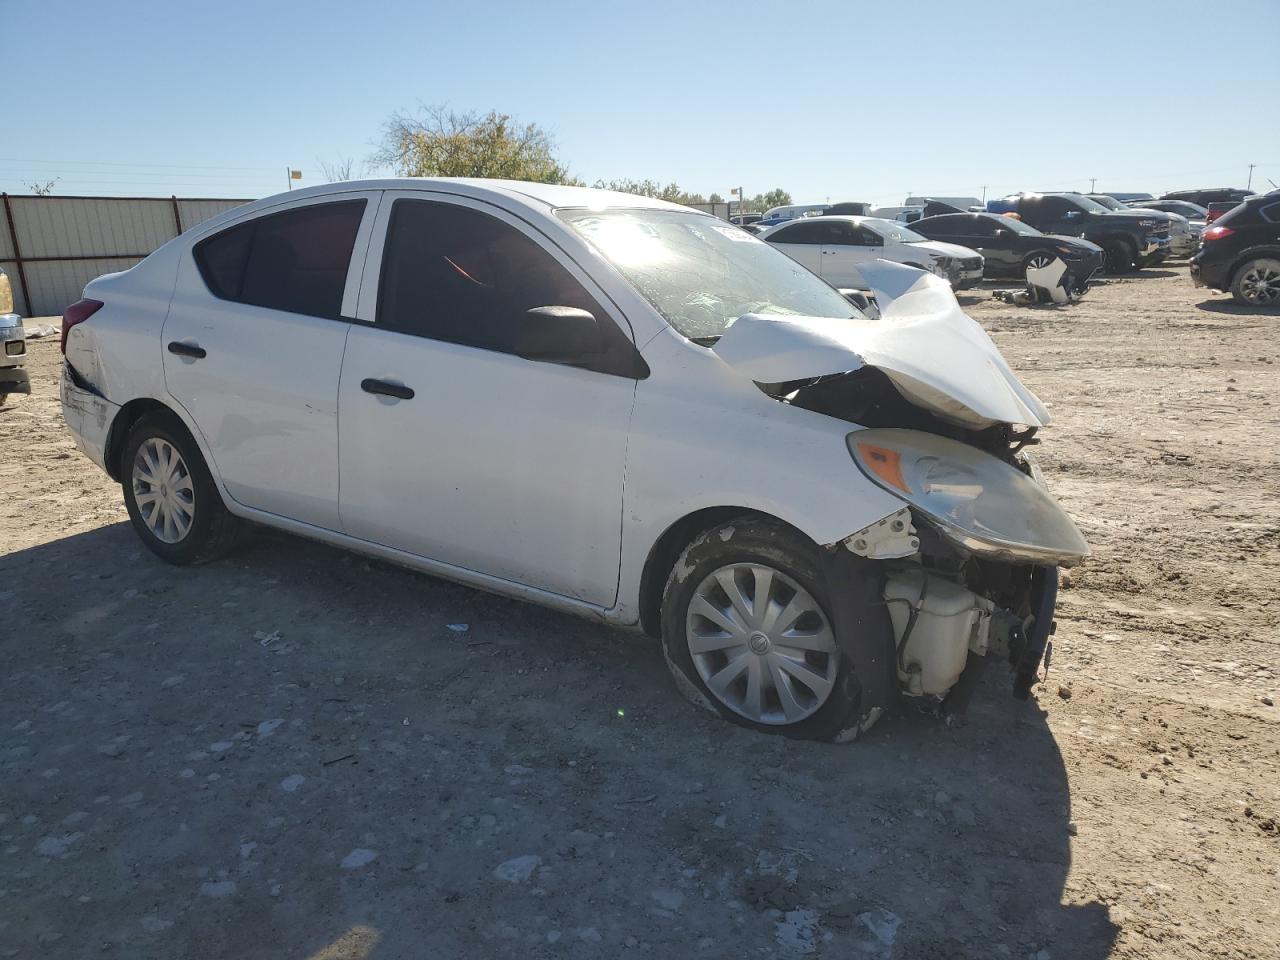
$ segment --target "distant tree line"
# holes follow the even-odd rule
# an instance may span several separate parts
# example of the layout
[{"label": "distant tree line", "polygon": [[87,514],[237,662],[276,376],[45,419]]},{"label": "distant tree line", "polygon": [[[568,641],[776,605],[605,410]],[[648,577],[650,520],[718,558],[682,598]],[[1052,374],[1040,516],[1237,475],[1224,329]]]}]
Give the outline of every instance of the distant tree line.
[{"label": "distant tree line", "polygon": [[[389,167],[402,176],[501,178],[581,186],[585,185],[556,155],[554,139],[536,124],[519,122],[506,113],[457,112],[440,105],[423,107],[418,114],[396,114],[385,124],[380,144],[369,162],[378,167]],[[612,180],[597,180],[592,186],[685,204],[724,203],[726,198],[715,192],[708,196],[683,190],[678,184],[625,178]],[[761,212],[771,207],[791,203],[790,193],[778,188],[745,200],[743,210]],[[350,160],[325,170],[326,175],[350,171]]]}]

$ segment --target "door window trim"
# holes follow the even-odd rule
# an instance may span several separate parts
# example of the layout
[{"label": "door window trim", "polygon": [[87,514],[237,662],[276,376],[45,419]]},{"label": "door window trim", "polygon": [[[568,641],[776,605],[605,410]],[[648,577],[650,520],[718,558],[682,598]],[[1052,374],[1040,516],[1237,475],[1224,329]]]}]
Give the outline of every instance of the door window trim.
[{"label": "door window trim", "polygon": [[518,213],[484,199],[446,191],[426,189],[389,189],[382,192],[370,240],[366,248],[359,283],[358,300],[351,319],[362,326],[460,348],[479,350],[520,359],[517,355],[452,342],[394,329],[378,322],[378,306],[386,246],[392,214],[397,200],[413,200],[457,206],[494,218],[519,233],[553,259],[571,276],[602,309],[604,314],[597,321],[612,324],[628,344],[633,355],[622,366],[628,370],[625,374],[616,369],[597,370],[591,364],[573,365],[582,369],[639,380],[648,378],[650,371],[637,346],[634,329],[615,301],[554,239]]},{"label": "door window trim", "polygon": [[[368,246],[375,224],[383,192],[375,189],[337,192],[297,199],[289,199],[264,208],[246,211],[242,215],[210,225],[196,236],[187,249],[195,274],[208,295],[220,302],[325,321],[353,322],[363,273],[367,260]],[[354,238],[338,316],[327,317],[306,313],[298,313],[220,297],[209,287],[196,255],[196,249],[207,241],[257,220],[291,212],[305,207],[353,201],[364,200],[365,204],[361,219]]]}]

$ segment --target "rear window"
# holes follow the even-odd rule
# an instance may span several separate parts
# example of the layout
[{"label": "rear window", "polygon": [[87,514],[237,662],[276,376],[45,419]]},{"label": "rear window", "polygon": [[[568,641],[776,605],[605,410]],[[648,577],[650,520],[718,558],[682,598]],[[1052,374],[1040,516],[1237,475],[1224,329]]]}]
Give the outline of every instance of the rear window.
[{"label": "rear window", "polygon": [[258,218],[223,231],[195,245],[195,261],[211,293],[221,299],[300,314],[328,318],[339,318],[349,263],[366,201],[362,199],[302,207]]}]

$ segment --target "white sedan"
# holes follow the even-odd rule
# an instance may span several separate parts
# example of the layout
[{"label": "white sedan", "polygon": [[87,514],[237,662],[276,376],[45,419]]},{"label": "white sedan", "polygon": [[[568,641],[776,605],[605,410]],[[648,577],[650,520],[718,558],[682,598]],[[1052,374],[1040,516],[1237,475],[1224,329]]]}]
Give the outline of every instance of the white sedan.
[{"label": "white sedan", "polygon": [[943,698],[957,681],[970,652],[1009,655],[1029,687],[1051,625],[1057,565],[1080,561],[1088,547],[1019,451],[1049,416],[935,276],[886,264],[870,270],[883,317],[870,320],[819,278],[739,228],[687,208],[625,194],[515,182],[405,179],[336,184],[263,199],[198,225],[125,272],[97,278],[64,316],[63,414],[82,451],[120,483],[133,527],[148,549],[172,564],[202,563],[228,552],[249,520],[476,586],[659,636],[679,689],[696,702],[755,730],[829,739],[851,737],[902,696]]},{"label": "white sedan", "polygon": [[984,258],[974,250],[953,244],[930,240],[899,223],[881,218],[857,216],[821,216],[780,224],[761,234],[761,239],[774,245],[835,287],[867,289],[867,284],[860,267],[869,261],[880,259],[924,269],[946,279],[954,289],[966,289],[982,281]]}]

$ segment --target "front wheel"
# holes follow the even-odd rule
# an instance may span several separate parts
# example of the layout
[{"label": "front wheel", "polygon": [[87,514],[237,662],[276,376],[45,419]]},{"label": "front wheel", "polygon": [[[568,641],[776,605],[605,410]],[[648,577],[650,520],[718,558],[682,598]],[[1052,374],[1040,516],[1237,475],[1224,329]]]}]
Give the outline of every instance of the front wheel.
[{"label": "front wheel", "polygon": [[1103,245],[1106,270],[1108,274],[1115,275],[1132,272],[1136,267],[1135,252],[1127,243],[1121,240],[1108,240]]},{"label": "front wheel", "polygon": [[773,519],[745,516],[704,532],[685,549],[672,570],[663,596],[662,629],[665,657],[681,691],[695,701],[708,705],[729,721],[755,730],[801,738],[830,740],[857,726],[861,689],[838,645],[829,617],[827,585],[818,565],[817,547],[796,531]]},{"label": "front wheel", "polygon": [[151,551],[168,562],[179,565],[201,564],[217,558],[229,551],[236,541],[240,523],[227,510],[198,448],[183,424],[170,413],[144,415],[131,429],[125,441],[119,472],[127,509],[135,531]]},{"label": "front wheel", "polygon": [[1252,306],[1280,306],[1280,259],[1270,258],[1259,258],[1245,263],[1236,272],[1231,284],[1231,292],[1235,301]]},{"label": "front wheel", "polygon": [[1028,256],[1024,262],[1024,269],[1042,269],[1047,267],[1052,263],[1055,258],[1052,254],[1042,251],[1037,251]]}]

